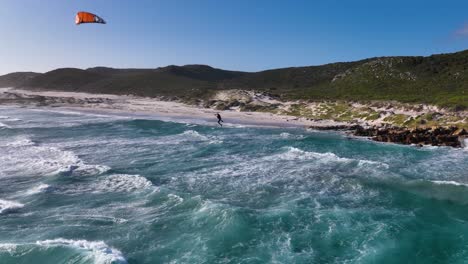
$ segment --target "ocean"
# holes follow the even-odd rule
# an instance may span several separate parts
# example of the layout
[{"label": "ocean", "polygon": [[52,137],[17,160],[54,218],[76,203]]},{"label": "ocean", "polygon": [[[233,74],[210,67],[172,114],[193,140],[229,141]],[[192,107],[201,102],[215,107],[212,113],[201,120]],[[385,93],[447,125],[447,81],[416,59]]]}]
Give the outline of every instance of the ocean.
[{"label": "ocean", "polygon": [[417,147],[378,143],[333,132],[317,132],[296,128],[251,127],[238,125],[217,127],[215,121],[163,121],[144,115],[91,113],[60,109],[10,107],[1,106],[0,114],[0,263],[314,263],[466,263],[468,259],[468,150],[439,147]]}]

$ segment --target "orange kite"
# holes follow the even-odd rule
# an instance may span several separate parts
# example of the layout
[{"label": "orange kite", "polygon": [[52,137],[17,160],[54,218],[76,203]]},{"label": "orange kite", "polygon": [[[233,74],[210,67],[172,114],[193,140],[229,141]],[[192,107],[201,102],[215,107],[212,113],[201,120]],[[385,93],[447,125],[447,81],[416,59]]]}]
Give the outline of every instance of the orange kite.
[{"label": "orange kite", "polygon": [[106,23],[103,19],[98,16],[91,13],[85,12],[78,12],[75,18],[75,22],[77,26],[78,25],[84,23],[95,23],[106,24]]}]

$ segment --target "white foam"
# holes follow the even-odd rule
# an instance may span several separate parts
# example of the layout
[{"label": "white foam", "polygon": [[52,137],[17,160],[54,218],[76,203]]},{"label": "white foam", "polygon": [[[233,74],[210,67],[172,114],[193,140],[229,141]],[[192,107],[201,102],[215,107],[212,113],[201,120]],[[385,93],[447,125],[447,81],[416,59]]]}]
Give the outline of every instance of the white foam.
[{"label": "white foam", "polygon": [[30,189],[25,192],[25,195],[33,195],[46,192],[50,189],[50,186],[47,184],[41,184],[39,185],[34,187]]},{"label": "white foam", "polygon": [[131,192],[135,191],[149,188],[153,186],[151,182],[144,177],[137,175],[119,174],[115,174],[104,178],[103,180],[99,181],[90,188],[93,189],[93,192]]},{"label": "white foam", "polygon": [[80,194],[85,193],[94,193],[94,194],[119,192],[122,193],[128,193],[146,190],[151,189],[153,186],[151,182],[145,178],[139,175],[117,174],[108,176],[102,177],[98,180],[91,183],[86,183],[71,185],[69,187],[62,191],[62,193],[72,195]]},{"label": "white foam", "polygon": [[326,153],[308,152],[294,147],[288,147],[286,152],[276,155],[276,158],[283,160],[304,160],[315,159],[320,160],[326,162],[338,162],[336,161],[345,162],[350,161],[350,159],[344,158],[342,158],[338,156],[333,153],[328,152]]},{"label": "white foam", "polygon": [[1,122],[0,123],[0,128],[11,128],[11,126],[9,126]]},{"label": "white foam", "polygon": [[0,116],[0,120],[15,121],[21,121],[21,119],[9,117],[10,116]]},{"label": "white foam", "polygon": [[300,135],[296,134],[292,134],[287,132],[284,132],[279,135],[281,137],[279,138],[286,139],[303,139],[304,137],[304,135],[298,134]]},{"label": "white foam", "polygon": [[457,181],[430,181],[433,183],[439,185],[446,185],[459,186],[463,186],[468,187],[468,184],[456,182]]},{"label": "white foam", "polygon": [[286,152],[281,153],[269,158],[284,160],[289,160],[287,161],[296,160],[315,160],[322,163],[350,163],[357,162],[357,167],[365,167],[370,165],[384,168],[388,169],[389,165],[385,163],[381,162],[366,160],[353,159],[340,157],[333,153],[329,152],[323,153],[303,151],[303,150],[293,147],[288,147]]},{"label": "white foam", "polygon": [[0,176],[15,175],[39,175],[43,176],[59,174],[60,173],[76,175],[99,175],[111,169],[104,165],[91,165],[87,164],[80,159],[71,151],[65,151],[58,148],[48,146],[36,145],[30,140],[26,138],[20,138],[15,141],[6,144],[3,152],[0,156]]},{"label": "white foam", "polygon": [[75,175],[87,176],[92,175],[99,175],[104,173],[110,170],[110,167],[105,165],[92,165],[86,164],[82,161],[80,159],[77,163],[69,165],[66,168],[59,170],[59,173]]},{"label": "white foam", "polygon": [[26,136],[15,136],[17,137],[10,138],[6,138],[0,141],[0,146],[7,147],[13,147],[28,146],[36,144],[30,139]]},{"label": "white foam", "polygon": [[69,247],[91,253],[91,255],[95,263],[109,264],[112,263],[127,263],[127,262],[122,253],[118,250],[114,248],[110,247],[102,241],[73,240],[68,239],[58,238],[58,239],[39,241],[36,242],[37,245],[44,247]]},{"label": "white foam", "polygon": [[0,199],[0,214],[5,213],[11,212],[24,207],[24,204],[18,203],[20,202],[10,201]]},{"label": "white foam", "polygon": [[183,202],[184,200],[183,198],[175,194],[168,194],[168,198],[175,201],[175,202],[179,204]]},{"label": "white foam", "polygon": [[216,137],[211,137],[203,135],[196,131],[192,130],[187,130],[180,134],[185,140],[192,140],[208,142],[210,144],[219,144],[223,142],[224,141],[220,140]]},{"label": "white foam", "polygon": [[389,169],[390,167],[388,164],[381,162],[366,160],[359,160],[358,162],[358,166],[362,167],[372,165],[370,166],[375,166],[382,167],[386,169]]},{"label": "white foam", "polygon": [[192,130],[187,130],[182,133],[182,135],[194,138],[195,139],[197,139],[205,141],[209,140],[207,136],[202,135],[196,131]]},{"label": "white foam", "polygon": [[0,246],[0,252],[8,252],[6,253],[12,254],[12,253],[16,252],[18,244],[17,246],[17,244],[9,243],[1,243]]}]

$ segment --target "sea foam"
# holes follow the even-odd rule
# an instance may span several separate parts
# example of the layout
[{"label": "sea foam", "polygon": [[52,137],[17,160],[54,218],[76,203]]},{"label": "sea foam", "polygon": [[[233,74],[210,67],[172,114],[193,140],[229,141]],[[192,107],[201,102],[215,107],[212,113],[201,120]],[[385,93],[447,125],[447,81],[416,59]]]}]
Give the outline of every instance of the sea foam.
[{"label": "sea foam", "polygon": [[117,174],[116,174],[105,177],[103,180],[99,181],[90,188],[95,192],[130,192],[145,189],[153,186],[151,182],[145,178],[139,175]]},{"label": "sea foam", "polygon": [[25,192],[25,195],[33,195],[46,192],[50,189],[50,186],[47,184],[40,184],[40,185],[33,187]]},{"label": "sea foam", "polygon": [[19,202],[4,200],[0,199],[0,214],[2,214],[16,211],[17,210],[24,207],[24,204],[19,203]]},{"label": "sea foam", "polygon": [[151,182],[145,178],[139,175],[119,174],[114,174],[112,175],[100,177],[102,178],[91,183],[84,183],[76,184],[68,186],[69,187],[58,191],[65,194],[72,195],[87,193],[101,194],[104,193],[128,193],[146,190],[151,188],[153,186]]},{"label": "sea foam", "polygon": [[468,184],[464,183],[460,183],[455,181],[443,181],[433,180],[435,181],[430,181],[433,183],[439,185],[446,185],[457,186],[461,186],[468,187]]},{"label": "sea foam", "polygon": [[288,146],[287,151],[276,155],[272,157],[275,159],[284,160],[302,160],[315,159],[319,159],[323,161],[348,161],[348,159],[338,157],[338,156],[332,153],[321,153],[304,151],[300,149],[293,147],[289,147]]},{"label": "sea foam", "polygon": [[0,129],[3,128],[10,128],[12,127],[8,125],[1,122],[0,123]]},{"label": "sea foam", "polygon": [[300,149],[293,147],[288,147],[287,151],[268,158],[272,158],[274,159],[291,161],[292,160],[314,160],[320,163],[356,163],[358,167],[365,167],[370,165],[372,166],[376,166],[388,169],[389,165],[385,163],[376,161],[344,158],[330,152],[323,153],[304,151]]},{"label": "sea foam", "polygon": [[196,131],[192,130],[186,130],[188,131],[184,131],[181,135],[186,140],[191,140],[208,142],[210,144],[219,144],[223,142],[223,141],[215,137],[210,137],[203,135]]},{"label": "sea foam", "polygon": [[3,164],[0,168],[0,176],[15,175],[19,173],[23,175],[41,175],[43,176],[61,174],[70,175],[98,175],[108,171],[110,167],[103,165],[93,165],[87,164],[76,156],[72,151],[65,151],[58,148],[44,145],[36,145],[33,141],[26,137],[18,137],[9,142],[0,143],[4,148],[4,153],[0,157],[0,164]]},{"label": "sea foam", "polygon": [[58,239],[38,241],[37,240],[36,245],[47,248],[52,247],[68,247],[84,251],[91,254],[91,257],[95,264],[96,263],[108,264],[113,263],[127,263],[127,262],[122,253],[118,250],[109,246],[102,241],[73,240],[68,239],[58,238]]}]

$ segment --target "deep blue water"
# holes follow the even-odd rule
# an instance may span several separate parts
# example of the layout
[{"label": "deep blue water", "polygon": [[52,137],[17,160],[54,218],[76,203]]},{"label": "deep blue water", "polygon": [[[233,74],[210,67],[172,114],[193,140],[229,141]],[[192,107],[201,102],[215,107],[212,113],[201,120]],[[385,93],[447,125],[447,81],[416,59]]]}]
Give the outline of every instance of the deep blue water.
[{"label": "deep blue water", "polygon": [[468,263],[468,150],[426,147],[422,148],[377,143],[359,139],[351,140],[337,133],[323,133],[294,129],[238,127],[223,127],[151,120],[136,116],[90,114],[57,110],[0,107],[0,263],[320,263]]}]

